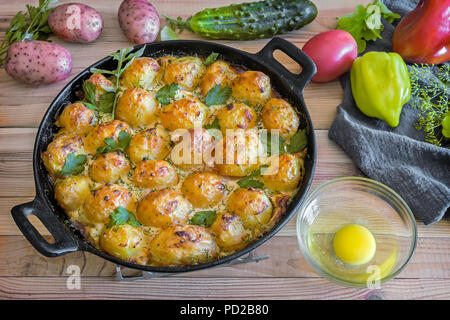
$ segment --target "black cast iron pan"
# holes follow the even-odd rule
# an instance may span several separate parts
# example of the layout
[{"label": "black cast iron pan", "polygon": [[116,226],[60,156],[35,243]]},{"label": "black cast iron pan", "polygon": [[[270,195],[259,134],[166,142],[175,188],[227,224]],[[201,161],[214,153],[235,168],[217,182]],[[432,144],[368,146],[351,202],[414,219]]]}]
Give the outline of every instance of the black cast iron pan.
[{"label": "black cast iron pan", "polygon": [[[111,57],[107,57],[94,64],[80,73],[59,93],[50,106],[43,118],[36,136],[33,155],[33,162],[36,194],[36,198],[31,202],[12,207],[12,215],[16,223],[29,242],[42,254],[49,257],[54,257],[77,251],[87,251],[120,265],[145,271],[170,273],[192,271],[216,266],[233,260],[251,251],[262,244],[274,235],[295,215],[311,184],[316,162],[316,142],[312,122],[303,98],[303,90],[317,71],[315,65],[309,57],[294,45],[280,37],[275,37],[258,53],[252,54],[223,45],[211,42],[180,40],[159,42],[147,44],[143,56],[158,57],[165,55],[195,55],[206,57],[212,52],[220,53],[221,58],[231,63],[243,66],[248,69],[261,71],[268,75],[275,90],[299,109],[303,119],[303,127],[307,128],[308,138],[308,154],[305,160],[306,173],[299,189],[286,211],[280,220],[269,233],[241,250],[229,256],[210,262],[194,265],[171,267],[162,267],[146,266],[124,261],[97,249],[85,240],[81,234],[71,223],[68,217],[55,201],[52,183],[41,160],[41,154],[52,140],[56,129],[54,123],[57,116],[67,104],[77,101],[76,91],[80,89],[82,84],[91,74],[89,70],[93,67],[111,70],[116,67],[116,63]],[[285,53],[300,65],[302,69],[301,74],[292,74],[273,57],[274,50],[279,50]],[[44,225],[48,229],[55,241],[50,243],[35,229],[28,219],[31,214],[35,215]],[[134,50],[140,49],[143,45],[137,45]]]}]

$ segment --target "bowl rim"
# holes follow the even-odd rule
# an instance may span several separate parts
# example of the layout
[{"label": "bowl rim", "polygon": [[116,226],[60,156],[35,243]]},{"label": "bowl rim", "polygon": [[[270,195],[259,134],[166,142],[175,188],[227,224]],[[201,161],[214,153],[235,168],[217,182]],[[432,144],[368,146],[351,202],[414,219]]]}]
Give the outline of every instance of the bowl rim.
[{"label": "bowl rim", "polygon": [[306,206],[321,192],[323,188],[331,184],[347,181],[359,181],[368,184],[374,184],[391,194],[400,204],[405,209],[406,217],[410,220],[412,227],[411,229],[412,233],[412,244],[407,258],[399,268],[394,272],[383,278],[379,279],[379,283],[381,284],[395,277],[402,272],[411,261],[416,249],[418,240],[417,231],[417,225],[415,217],[407,204],[401,196],[391,188],[380,182],[369,178],[354,176],[343,176],[323,182],[308,194],[300,206],[296,221],[296,232],[299,248],[303,256],[307,262],[313,269],[316,272],[323,277],[333,282],[347,287],[362,288],[367,287],[367,283],[347,281],[341,278],[335,276],[330,273],[325,271],[317,262],[313,260],[309,254],[308,245],[303,243],[302,239],[302,235],[300,231],[300,222],[304,215]]}]

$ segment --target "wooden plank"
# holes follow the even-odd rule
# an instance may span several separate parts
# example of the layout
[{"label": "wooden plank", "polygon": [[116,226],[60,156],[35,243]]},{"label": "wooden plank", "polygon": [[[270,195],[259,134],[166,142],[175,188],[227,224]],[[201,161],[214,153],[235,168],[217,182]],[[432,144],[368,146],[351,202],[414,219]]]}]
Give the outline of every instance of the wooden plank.
[{"label": "wooden plank", "polygon": [[[96,276],[111,277],[115,274],[115,264],[109,262],[89,253],[79,252],[68,254],[62,257],[48,258],[41,255],[33,248],[23,236],[0,236],[0,277],[13,276],[51,276],[56,277],[63,276],[69,266],[74,265],[79,267],[82,275],[88,277]],[[233,266],[212,268],[178,275],[177,277],[319,277],[308,264],[300,252],[296,237],[275,237],[253,251],[256,256],[268,255],[269,259],[263,260],[258,262]],[[420,238],[414,258],[406,268],[396,278],[450,279],[450,238]],[[127,269],[127,274],[137,274]]]},{"label": "wooden plank", "polygon": [[81,278],[81,289],[67,290],[67,279],[62,277],[58,278],[38,277],[6,277],[0,279],[0,298],[7,299],[148,299],[191,299],[196,300],[207,299],[246,300],[271,299],[291,299],[295,300],[306,299],[404,299],[420,299],[445,300],[450,298],[450,279],[395,279],[383,284],[379,290],[360,289],[340,287],[324,279],[306,278],[256,278],[252,279],[242,278],[170,278],[145,280],[130,282],[117,282],[101,278]]}]

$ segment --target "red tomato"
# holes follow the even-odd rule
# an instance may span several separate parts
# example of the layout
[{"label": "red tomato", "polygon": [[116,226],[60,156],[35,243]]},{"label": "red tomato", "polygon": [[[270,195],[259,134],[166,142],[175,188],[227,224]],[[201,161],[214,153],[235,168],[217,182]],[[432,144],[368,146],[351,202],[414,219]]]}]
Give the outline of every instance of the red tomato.
[{"label": "red tomato", "polygon": [[308,40],[302,49],[315,63],[317,67],[317,72],[312,80],[316,82],[327,82],[336,79],[350,69],[357,56],[357,44],[351,34],[346,31],[340,30],[331,30],[319,34]]}]

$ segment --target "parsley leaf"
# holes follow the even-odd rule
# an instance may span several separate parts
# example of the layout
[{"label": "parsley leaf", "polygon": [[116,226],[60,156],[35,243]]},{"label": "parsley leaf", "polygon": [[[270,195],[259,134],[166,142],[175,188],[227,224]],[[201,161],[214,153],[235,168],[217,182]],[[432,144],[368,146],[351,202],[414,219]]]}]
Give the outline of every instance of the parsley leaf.
[{"label": "parsley leaf", "polygon": [[216,211],[199,211],[195,213],[195,214],[191,219],[190,223],[196,225],[201,225],[206,227],[210,227],[214,222],[217,216]]},{"label": "parsley leaf", "polygon": [[293,135],[290,141],[290,144],[286,146],[286,151],[289,153],[294,153],[301,152],[307,145],[307,138],[306,131],[304,128],[303,130],[299,130],[295,135]]},{"label": "parsley leaf", "polygon": [[381,0],[377,0],[365,7],[357,4],[355,12],[339,18],[338,22],[337,29],[344,30],[350,33],[354,38],[357,43],[358,49],[358,54],[364,51],[366,47],[366,41],[373,41],[379,38],[381,39],[380,33],[384,28],[380,18],[384,17],[390,24],[396,19],[400,18],[400,15],[394,13],[387,8]]},{"label": "parsley leaf", "polygon": [[97,108],[96,103],[96,86],[90,81],[84,81],[82,86],[85,98],[84,99],[85,101],[96,108]]},{"label": "parsley leaf", "polygon": [[[289,144],[285,144],[282,138],[278,135],[272,135],[271,133],[267,133],[267,137],[261,136],[261,142],[269,155],[279,154],[280,155],[286,153],[294,153],[301,152],[307,145],[307,139],[306,130],[304,129],[299,131],[291,137]],[[272,147],[272,136],[278,137],[278,148]]]},{"label": "parsley leaf", "polygon": [[215,118],[213,122],[209,124],[204,125],[204,129],[216,129],[220,130],[219,119],[217,118]]},{"label": "parsley leaf", "polygon": [[219,55],[219,53],[212,52],[206,59],[204,63],[204,65],[208,66],[215,62],[217,59]]},{"label": "parsley leaf", "polygon": [[264,188],[264,184],[260,180],[256,179],[255,178],[261,175],[263,169],[268,167],[268,165],[262,165],[260,168],[254,171],[247,176],[237,181],[237,184],[242,188],[247,188],[251,187],[256,189],[260,189]]},{"label": "parsley leaf", "polygon": [[110,213],[110,220],[106,225],[107,228],[110,228],[114,226],[118,226],[126,224],[133,225],[131,226],[137,227],[141,225],[134,214],[125,208],[121,206],[118,206],[114,211]]},{"label": "parsley leaf", "polygon": [[179,85],[175,83],[171,83],[173,84],[163,86],[163,87],[158,90],[155,96],[156,98],[161,104],[166,105],[171,103],[171,99],[175,96],[178,89],[179,89]]},{"label": "parsley leaf", "polygon": [[229,98],[231,94],[232,90],[231,88],[226,86],[222,88],[220,84],[217,85],[210,89],[206,96],[205,100],[205,104],[208,106],[225,104]]},{"label": "parsley leaf", "polygon": [[129,133],[123,130],[119,133],[118,140],[118,144],[113,138],[109,137],[104,139],[105,145],[105,146],[100,147],[97,149],[97,153],[102,154],[111,152],[120,151],[125,153],[125,151],[129,144],[131,140],[131,137]]},{"label": "parsley leaf", "polygon": [[105,113],[109,113],[112,112],[113,104],[114,104],[115,94],[114,92],[107,92],[103,94],[99,97],[99,99],[98,110]]},{"label": "parsley leaf", "polygon": [[75,175],[79,174],[84,171],[85,164],[87,161],[87,156],[83,154],[75,155],[74,153],[70,153],[67,157],[65,161],[65,163],[62,169],[59,174],[62,175],[66,176],[71,175]]},{"label": "parsley leaf", "polygon": [[[266,136],[262,135],[261,136],[261,142],[264,147],[269,155],[280,154],[282,154],[286,152],[286,148],[287,148],[282,138],[277,134],[266,133],[268,134]],[[272,146],[272,136],[273,138],[274,136],[278,143],[278,149],[274,146]]]}]

